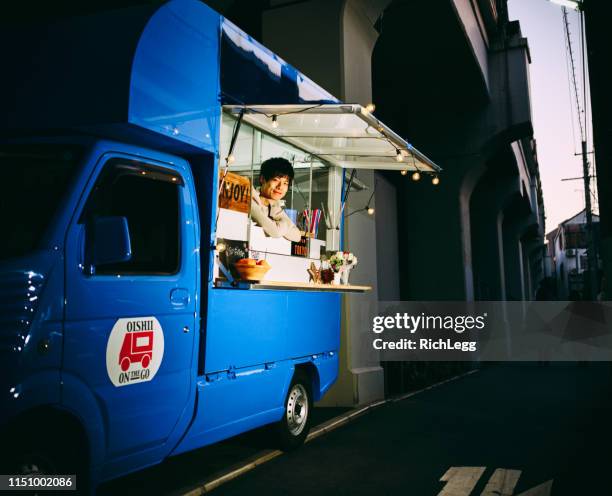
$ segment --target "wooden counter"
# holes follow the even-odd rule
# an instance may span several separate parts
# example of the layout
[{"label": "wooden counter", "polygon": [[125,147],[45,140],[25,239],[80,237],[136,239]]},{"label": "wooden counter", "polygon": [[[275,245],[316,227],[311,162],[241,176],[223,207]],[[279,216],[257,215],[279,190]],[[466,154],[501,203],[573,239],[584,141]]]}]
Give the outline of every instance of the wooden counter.
[{"label": "wooden counter", "polygon": [[313,284],[315,283],[295,282],[263,281],[259,282],[237,281],[233,285],[224,279],[217,279],[214,286],[218,288],[233,289],[264,290],[281,290],[304,291],[335,292],[358,293],[363,293],[372,289],[372,286],[356,285]]}]

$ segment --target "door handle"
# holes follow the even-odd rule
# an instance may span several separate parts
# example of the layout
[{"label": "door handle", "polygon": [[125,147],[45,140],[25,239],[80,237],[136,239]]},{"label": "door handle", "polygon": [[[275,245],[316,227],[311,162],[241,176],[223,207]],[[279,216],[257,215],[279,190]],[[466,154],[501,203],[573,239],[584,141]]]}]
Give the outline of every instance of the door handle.
[{"label": "door handle", "polygon": [[170,297],[171,303],[174,307],[184,307],[188,305],[190,300],[190,296],[188,290],[184,288],[176,288],[171,291]]}]

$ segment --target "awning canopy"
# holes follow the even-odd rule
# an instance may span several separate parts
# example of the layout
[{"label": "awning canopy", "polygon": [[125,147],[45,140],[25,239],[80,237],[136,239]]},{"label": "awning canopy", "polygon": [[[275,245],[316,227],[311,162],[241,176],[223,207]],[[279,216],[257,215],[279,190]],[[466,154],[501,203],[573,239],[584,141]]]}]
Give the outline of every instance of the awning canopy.
[{"label": "awning canopy", "polygon": [[242,113],[245,122],[262,131],[294,145],[313,155],[341,168],[392,170],[407,170],[434,173],[443,170],[379,120],[363,106],[355,104],[335,104],[303,105],[229,105],[223,106],[224,111],[238,116]]}]

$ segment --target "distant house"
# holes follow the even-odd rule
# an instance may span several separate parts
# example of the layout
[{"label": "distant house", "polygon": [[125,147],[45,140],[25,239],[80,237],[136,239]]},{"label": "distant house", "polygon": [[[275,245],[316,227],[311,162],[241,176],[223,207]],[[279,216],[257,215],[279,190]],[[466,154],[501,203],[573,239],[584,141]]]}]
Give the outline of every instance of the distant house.
[{"label": "distant house", "polygon": [[[546,235],[548,255],[550,259],[550,274],[556,281],[558,296],[562,300],[582,296],[584,292],[584,273],[588,268],[586,217],[586,211],[583,210],[572,217],[562,222],[553,230]],[[599,235],[599,216],[593,213],[593,228],[596,246]]]}]

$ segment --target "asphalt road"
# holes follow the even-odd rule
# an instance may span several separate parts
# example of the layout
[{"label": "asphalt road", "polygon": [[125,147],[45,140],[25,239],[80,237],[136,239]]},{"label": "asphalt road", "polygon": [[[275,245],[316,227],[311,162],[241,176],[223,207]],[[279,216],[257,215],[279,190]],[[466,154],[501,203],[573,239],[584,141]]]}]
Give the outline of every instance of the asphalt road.
[{"label": "asphalt road", "polygon": [[[518,366],[492,367],[397,402],[390,402],[330,433],[315,439],[296,452],[282,455],[215,489],[212,493],[219,496],[252,494],[285,495],[439,495],[520,494],[548,481],[552,481],[552,492],[543,487],[537,495],[612,495],[612,486],[609,475],[612,458],[612,370],[608,365]],[[155,494],[177,494],[180,488],[193,488],[198,476],[205,477],[224,468],[238,453],[234,441],[208,448],[186,458],[114,483],[106,489],[116,495],[122,488],[132,488],[131,494],[151,494],[145,481],[160,477]],[[266,446],[266,434],[256,433],[239,439],[245,455],[253,455]],[[510,492],[503,492],[499,476],[505,478]],[[493,476],[496,469],[507,469]],[[439,481],[447,473],[447,482]]]}]

